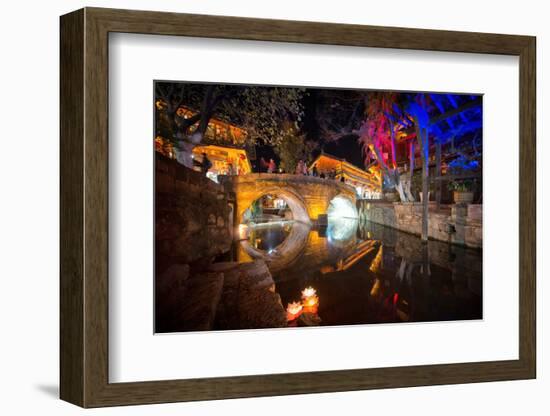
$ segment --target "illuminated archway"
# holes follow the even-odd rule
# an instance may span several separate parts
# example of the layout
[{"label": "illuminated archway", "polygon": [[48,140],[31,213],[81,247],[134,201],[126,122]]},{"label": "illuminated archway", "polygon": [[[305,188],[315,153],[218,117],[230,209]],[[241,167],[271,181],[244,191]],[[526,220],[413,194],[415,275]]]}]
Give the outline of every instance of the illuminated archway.
[{"label": "illuminated archway", "polygon": [[272,195],[285,201],[292,214],[292,218],[294,221],[310,225],[311,223],[305,203],[301,196],[288,189],[276,188],[269,188],[258,194],[247,208],[243,210],[239,220],[242,224],[244,220],[244,213],[251,208],[252,204],[256,201],[267,195]]},{"label": "illuminated archway", "polygon": [[355,203],[347,197],[342,195],[338,195],[330,201],[327,211],[328,219],[335,218],[358,219],[359,217],[357,209]]}]

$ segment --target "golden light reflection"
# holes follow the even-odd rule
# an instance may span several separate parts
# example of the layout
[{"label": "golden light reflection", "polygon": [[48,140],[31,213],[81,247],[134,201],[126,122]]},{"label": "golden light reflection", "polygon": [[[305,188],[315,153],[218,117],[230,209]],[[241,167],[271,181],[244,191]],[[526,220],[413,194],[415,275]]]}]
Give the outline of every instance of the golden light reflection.
[{"label": "golden light reflection", "polygon": [[370,292],[370,296],[374,297],[375,296],[380,292],[380,288],[381,284],[380,279],[376,278],[376,279],[372,287]]},{"label": "golden light reflection", "polygon": [[374,273],[378,273],[380,271],[382,263],[383,255],[383,245],[380,245],[379,249],[375,257],[371,263],[370,267],[369,265],[369,270]]}]

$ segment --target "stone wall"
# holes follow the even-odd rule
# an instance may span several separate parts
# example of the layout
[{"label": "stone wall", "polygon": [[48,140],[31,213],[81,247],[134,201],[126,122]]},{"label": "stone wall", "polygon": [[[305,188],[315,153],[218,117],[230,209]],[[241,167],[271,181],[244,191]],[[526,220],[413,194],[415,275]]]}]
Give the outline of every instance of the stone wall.
[{"label": "stone wall", "polygon": [[233,216],[232,201],[221,185],[215,183],[200,173],[187,168],[180,164],[157,153],[156,158],[155,181],[155,246],[156,272],[161,273],[173,264],[188,264],[197,262],[210,263],[215,257],[228,252],[231,248],[233,233]]},{"label": "stone wall", "polygon": [[[428,235],[430,239],[477,248],[482,248],[482,205],[476,204],[460,204],[446,205],[437,210],[434,203],[430,201],[428,223]],[[421,202],[391,203],[378,201],[360,200],[358,206],[360,220],[373,222],[397,229],[412,234],[420,236],[422,225],[422,206]]]}]

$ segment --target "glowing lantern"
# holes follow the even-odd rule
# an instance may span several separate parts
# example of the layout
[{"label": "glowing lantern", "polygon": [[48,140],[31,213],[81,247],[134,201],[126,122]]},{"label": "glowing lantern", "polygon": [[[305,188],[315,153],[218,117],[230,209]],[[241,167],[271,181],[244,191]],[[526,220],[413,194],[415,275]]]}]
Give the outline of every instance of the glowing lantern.
[{"label": "glowing lantern", "polygon": [[307,308],[314,307],[318,306],[319,302],[319,298],[318,297],[314,295],[304,299],[303,302],[303,306]]},{"label": "glowing lantern", "polygon": [[292,321],[296,319],[301,313],[303,309],[302,303],[298,302],[293,302],[288,304],[287,309],[287,319],[288,321]]},{"label": "glowing lantern", "polygon": [[311,287],[308,287],[301,291],[302,297],[303,299],[307,299],[308,298],[316,295],[316,291],[315,289]]},{"label": "glowing lantern", "polygon": [[306,287],[302,292],[302,299],[303,311],[311,313],[317,313],[319,303],[319,299],[316,294],[316,290],[311,287]]}]

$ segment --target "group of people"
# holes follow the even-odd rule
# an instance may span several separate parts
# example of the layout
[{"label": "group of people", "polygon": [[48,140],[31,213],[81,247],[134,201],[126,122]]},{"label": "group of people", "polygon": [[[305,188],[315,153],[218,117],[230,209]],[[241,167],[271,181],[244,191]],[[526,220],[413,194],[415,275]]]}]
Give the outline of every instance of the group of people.
[{"label": "group of people", "polygon": [[[308,168],[307,163],[301,158],[296,165],[294,172],[294,174],[299,175],[318,177],[323,179],[325,178],[332,179],[336,179],[337,174],[335,169],[330,170],[326,172],[319,172],[317,166],[313,166],[312,169]],[[262,157],[260,160],[260,169],[263,170],[264,168],[267,173],[286,173],[280,168],[278,168],[276,163],[272,157],[268,162]],[[345,182],[345,179],[342,175],[339,179],[341,182]]]},{"label": "group of people", "polygon": [[[330,170],[327,172],[319,172],[316,165],[309,169],[303,159],[300,159],[297,164],[294,173],[298,175],[310,176],[322,178],[335,179],[337,174],[335,169]],[[262,171],[264,168],[267,173],[285,173],[282,169],[277,167],[277,163],[271,157],[268,163],[263,157],[260,160],[260,167]],[[194,165],[200,168],[202,173],[206,174],[213,165],[206,153],[202,153],[202,161],[194,160]],[[232,163],[228,163],[227,168],[227,175],[235,175],[240,173],[235,169]],[[345,183],[345,179],[342,175],[339,180]]]},{"label": "group of people", "polygon": [[[203,174],[205,174],[213,167],[213,163],[211,161],[208,157],[206,153],[202,152],[202,160],[193,159],[194,166],[198,167]],[[230,176],[237,175],[241,174],[242,170],[242,166],[240,164],[238,159],[236,165],[230,161],[226,164],[226,168],[219,174],[222,174]]]},{"label": "group of people", "polygon": [[273,158],[270,158],[269,162],[268,162],[262,157],[260,160],[260,172],[264,171],[268,173],[283,173],[282,169],[278,169],[276,163]]}]

